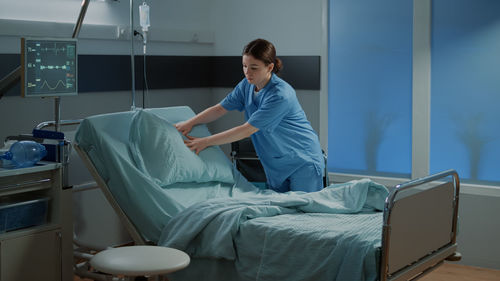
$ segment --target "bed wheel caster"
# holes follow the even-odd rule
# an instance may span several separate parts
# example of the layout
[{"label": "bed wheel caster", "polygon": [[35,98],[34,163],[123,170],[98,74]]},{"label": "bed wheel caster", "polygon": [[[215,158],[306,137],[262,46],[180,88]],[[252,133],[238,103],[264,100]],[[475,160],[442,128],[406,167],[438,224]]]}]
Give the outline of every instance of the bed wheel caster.
[{"label": "bed wheel caster", "polygon": [[451,255],[446,258],[447,261],[451,261],[453,262],[460,261],[462,257],[462,256],[459,252],[455,252],[455,253]]}]

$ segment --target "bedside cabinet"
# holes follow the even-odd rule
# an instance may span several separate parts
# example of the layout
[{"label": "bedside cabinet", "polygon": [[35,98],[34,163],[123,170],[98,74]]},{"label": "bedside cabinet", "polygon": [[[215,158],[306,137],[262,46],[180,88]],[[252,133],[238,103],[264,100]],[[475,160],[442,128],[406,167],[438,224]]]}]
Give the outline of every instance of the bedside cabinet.
[{"label": "bedside cabinet", "polygon": [[48,163],[32,167],[15,169],[0,169],[0,281],[18,281],[22,280],[53,281],[61,281],[72,280],[72,241],[71,204],[63,201],[71,200],[71,189],[63,191],[62,186],[61,163]]}]

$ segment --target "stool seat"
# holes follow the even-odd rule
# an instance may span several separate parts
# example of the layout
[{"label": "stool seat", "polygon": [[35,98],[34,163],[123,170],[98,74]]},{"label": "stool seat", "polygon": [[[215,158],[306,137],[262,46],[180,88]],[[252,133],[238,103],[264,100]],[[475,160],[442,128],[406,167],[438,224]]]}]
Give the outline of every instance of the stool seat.
[{"label": "stool seat", "polygon": [[188,266],[190,262],[190,257],[182,251],[171,248],[159,246],[144,246],[130,246],[107,249],[98,253],[90,259],[90,263],[96,270],[110,274],[130,276],[154,276],[167,274],[184,268]]}]

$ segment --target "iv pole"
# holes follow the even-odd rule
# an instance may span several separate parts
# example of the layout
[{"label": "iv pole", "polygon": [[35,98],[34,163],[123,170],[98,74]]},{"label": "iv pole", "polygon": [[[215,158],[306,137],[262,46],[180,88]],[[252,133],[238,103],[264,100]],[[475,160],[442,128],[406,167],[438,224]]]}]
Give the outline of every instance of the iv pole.
[{"label": "iv pole", "polygon": [[132,100],[132,104],[131,109],[132,111],[136,109],[135,102],[135,62],[134,41],[134,36],[133,15],[133,0],[130,0],[130,16],[129,20],[130,22],[131,52],[131,80],[132,86],[131,84],[132,90],[131,88]]},{"label": "iv pole", "polygon": [[[133,35],[134,34],[133,17],[133,0],[130,0],[130,13],[129,22],[130,26],[131,46],[131,87],[132,103],[131,110],[135,110],[136,107],[135,102],[135,57]],[[90,1],[88,0],[83,0],[81,9],[73,34],[73,38],[76,38],[78,36],[88,5]],[[56,104],[58,108],[58,101],[59,97],[56,97]],[[56,112],[56,116],[59,116],[61,114]],[[58,130],[57,123],[56,124],[56,131]]]}]

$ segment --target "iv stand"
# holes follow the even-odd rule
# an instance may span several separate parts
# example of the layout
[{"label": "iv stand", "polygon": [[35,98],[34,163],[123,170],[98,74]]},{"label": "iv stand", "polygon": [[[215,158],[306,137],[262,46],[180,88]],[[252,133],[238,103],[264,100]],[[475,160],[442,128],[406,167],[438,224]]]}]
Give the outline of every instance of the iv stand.
[{"label": "iv stand", "polygon": [[132,86],[131,84],[132,90],[131,88],[132,100],[132,104],[131,109],[132,111],[136,109],[135,102],[135,62],[134,41],[134,36],[133,15],[133,0],[130,0],[130,16],[129,20],[130,22],[131,52],[131,80]]}]

